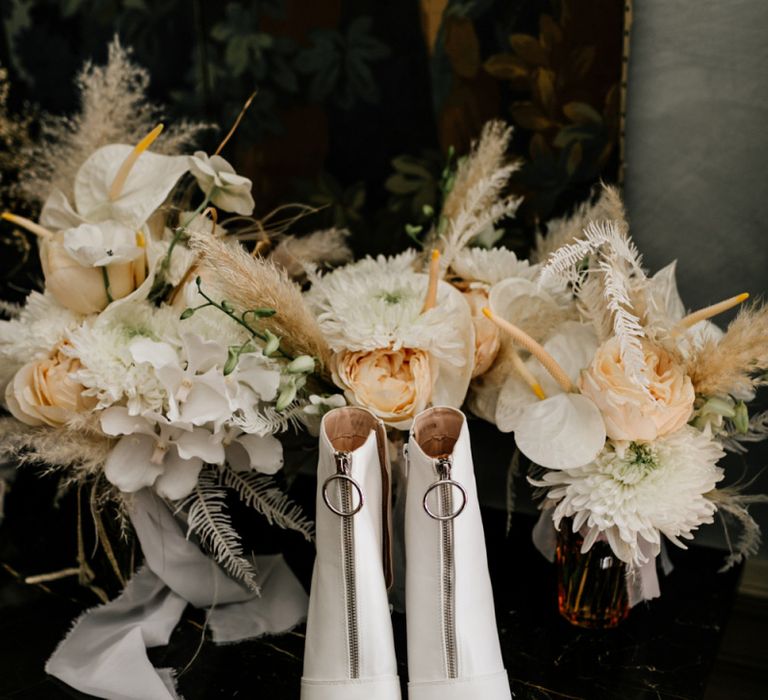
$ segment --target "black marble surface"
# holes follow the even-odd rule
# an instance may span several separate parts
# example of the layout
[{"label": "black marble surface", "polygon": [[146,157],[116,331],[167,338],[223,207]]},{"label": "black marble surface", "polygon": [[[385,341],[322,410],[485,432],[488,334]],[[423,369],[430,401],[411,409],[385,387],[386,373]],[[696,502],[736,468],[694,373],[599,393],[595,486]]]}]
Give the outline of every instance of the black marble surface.
[{"label": "black marble surface", "polygon": [[[717,574],[723,555],[717,550],[694,546],[687,552],[671,551],[676,570],[662,581],[663,598],[635,608],[619,629],[595,633],[572,627],[557,614],[553,566],[540,557],[529,541],[534,518],[527,515],[515,516],[509,538],[505,534],[505,515],[490,508],[483,513],[503,652],[515,698],[702,698],[733,601],[740,571]],[[58,512],[35,511],[35,498],[9,499],[7,518],[0,528],[0,699],[32,699],[87,698],[44,674],[43,664],[81,610],[98,602],[90,592],[70,580],[48,584],[45,588],[23,584],[17,577],[39,572],[43,561],[51,569],[71,565],[72,513],[66,502]],[[204,615],[190,608],[167,646],[149,651],[154,665],[179,670],[179,687],[186,700],[229,698],[297,698],[303,646],[302,628],[287,635],[220,647],[202,639]],[[286,549],[288,561],[306,585],[311,571],[312,548],[289,534],[274,545]],[[405,681],[405,619],[396,613],[394,620],[401,678]],[[21,478],[14,495],[31,487],[29,478]],[[44,502],[46,494],[35,484],[35,497]],[[308,497],[312,484],[298,484]],[[48,526],[38,526],[43,513]]]}]

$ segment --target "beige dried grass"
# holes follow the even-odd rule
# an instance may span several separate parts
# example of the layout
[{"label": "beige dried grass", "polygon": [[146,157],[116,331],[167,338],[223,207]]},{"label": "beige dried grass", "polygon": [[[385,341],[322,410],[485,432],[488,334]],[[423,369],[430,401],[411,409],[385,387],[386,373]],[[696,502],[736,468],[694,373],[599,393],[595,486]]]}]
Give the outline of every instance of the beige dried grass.
[{"label": "beige dried grass", "polygon": [[729,326],[724,336],[720,340],[709,338],[704,341],[689,361],[687,370],[697,393],[705,396],[728,395],[742,396],[748,393],[760,385],[766,383],[763,373],[768,369],[768,307],[762,304],[743,308]]},{"label": "beige dried grass", "polygon": [[242,246],[209,236],[195,234],[191,241],[192,248],[200,254],[200,264],[201,276],[214,288],[206,292],[225,299],[241,311],[257,308],[271,308],[276,310],[276,315],[262,320],[264,326],[281,338],[281,347],[290,354],[305,354],[315,357],[323,368],[327,367],[331,352],[315,319],[305,302],[300,287],[292,281],[285,270],[269,260],[251,256]]}]

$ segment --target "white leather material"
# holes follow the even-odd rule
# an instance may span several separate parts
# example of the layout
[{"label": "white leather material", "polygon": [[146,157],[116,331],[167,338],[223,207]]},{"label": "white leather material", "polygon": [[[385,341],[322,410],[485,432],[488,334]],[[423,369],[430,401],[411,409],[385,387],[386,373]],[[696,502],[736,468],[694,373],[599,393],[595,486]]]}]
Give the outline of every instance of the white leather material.
[{"label": "white leather material", "polygon": [[[500,651],[485,545],[466,420],[461,412],[451,408],[438,407],[426,410],[415,419],[408,444],[408,475],[405,522],[406,562],[406,609],[410,699],[481,697],[485,700],[508,700],[511,696]],[[427,432],[442,433],[447,420],[453,427],[451,478],[463,485],[467,495],[466,507],[453,521],[454,579],[454,611],[458,678],[449,679],[444,643],[441,574],[442,551],[439,521],[430,518],[422,507],[426,490],[438,479],[435,456],[428,456],[414,437]],[[460,500],[459,492],[453,488],[455,506]]]},{"label": "white leather material", "polygon": [[310,681],[302,678],[301,698],[311,698],[311,700],[389,700],[401,697],[399,679],[395,676],[389,676],[382,678],[349,680],[345,681]]},{"label": "white leather material", "polygon": [[429,681],[421,683],[408,683],[408,700],[481,700],[510,697],[510,690],[506,670],[495,674],[487,676],[477,676],[467,679],[455,679],[440,681]]},{"label": "white leather material", "polygon": [[[364,497],[364,505],[352,518],[354,526],[354,550],[359,650],[359,678],[350,678],[348,635],[342,549],[342,517],[332,512],[323,500],[322,490],[325,480],[336,472],[334,449],[326,429],[331,412],[325,416],[320,434],[316,512],[316,539],[317,553],[312,579],[306,635],[301,700],[341,700],[357,698],[368,700],[400,700],[400,689],[397,674],[392,627],[382,560],[382,476],[375,430],[371,430],[361,446],[351,452],[351,475],[361,487]],[[364,409],[346,407],[335,411],[360,411]],[[352,489],[355,505],[357,501],[357,491]],[[378,423],[371,414],[371,423]]]}]

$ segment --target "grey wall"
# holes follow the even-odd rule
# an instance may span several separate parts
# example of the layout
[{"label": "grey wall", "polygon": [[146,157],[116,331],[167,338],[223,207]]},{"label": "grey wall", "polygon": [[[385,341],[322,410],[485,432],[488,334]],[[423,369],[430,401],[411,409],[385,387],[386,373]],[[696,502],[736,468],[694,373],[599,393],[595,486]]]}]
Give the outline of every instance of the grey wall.
[{"label": "grey wall", "polygon": [[[625,195],[632,232],[652,271],[677,258],[680,291],[688,308],[697,308],[743,291],[766,297],[768,282],[768,0],[635,0],[628,85]],[[753,474],[768,463],[766,449],[754,450],[748,459]],[[753,509],[768,534],[768,505]],[[763,473],[751,490],[768,492],[768,474]],[[708,528],[705,536],[712,541],[720,540],[720,528]],[[768,558],[768,548],[764,544],[762,556]],[[738,463],[731,470],[742,471]]]}]

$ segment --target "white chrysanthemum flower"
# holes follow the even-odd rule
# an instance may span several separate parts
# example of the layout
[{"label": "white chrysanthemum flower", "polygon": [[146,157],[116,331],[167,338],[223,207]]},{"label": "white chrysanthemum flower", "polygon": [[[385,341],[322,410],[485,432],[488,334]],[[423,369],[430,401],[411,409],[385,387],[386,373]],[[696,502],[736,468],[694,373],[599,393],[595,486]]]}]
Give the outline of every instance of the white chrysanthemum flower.
[{"label": "white chrysanthemum flower", "polygon": [[413,272],[412,266],[416,256],[415,251],[408,251],[394,257],[367,257],[357,262],[338,269],[318,279],[307,294],[308,303],[318,315],[318,321],[331,348],[335,351],[373,350],[383,348],[398,350],[404,347],[421,349],[459,365],[464,363],[464,340],[452,325],[451,316],[455,311],[453,304],[444,303],[451,287],[441,283],[437,306],[426,313],[422,313],[428,282],[428,275]]},{"label": "white chrysanthemum flower", "polygon": [[487,285],[493,285],[513,276],[533,281],[539,271],[540,265],[531,265],[528,260],[519,260],[514,252],[502,247],[486,249],[475,247],[469,247],[461,250],[451,263],[452,270],[463,279],[470,282],[477,282]]},{"label": "white chrysanthemum flower", "polygon": [[688,425],[681,430],[651,443],[607,443],[602,453],[591,464],[565,471],[549,471],[536,485],[548,488],[547,500],[556,503],[553,518],[557,528],[563,518],[573,517],[573,530],[585,533],[582,551],[587,552],[598,538],[605,537],[617,557],[631,566],[638,566],[659,553],[662,534],[680,548],[686,548],[681,539],[693,539],[693,532],[701,525],[713,522],[716,505],[707,496],[723,477],[723,470],[716,464],[725,453],[708,431],[702,432]]},{"label": "white chrysanthemum flower", "polygon": [[0,389],[4,386],[21,366],[33,360],[46,358],[65,338],[68,330],[79,324],[79,316],[57,304],[52,297],[33,291],[27,298],[25,305],[12,320],[0,321]]}]

